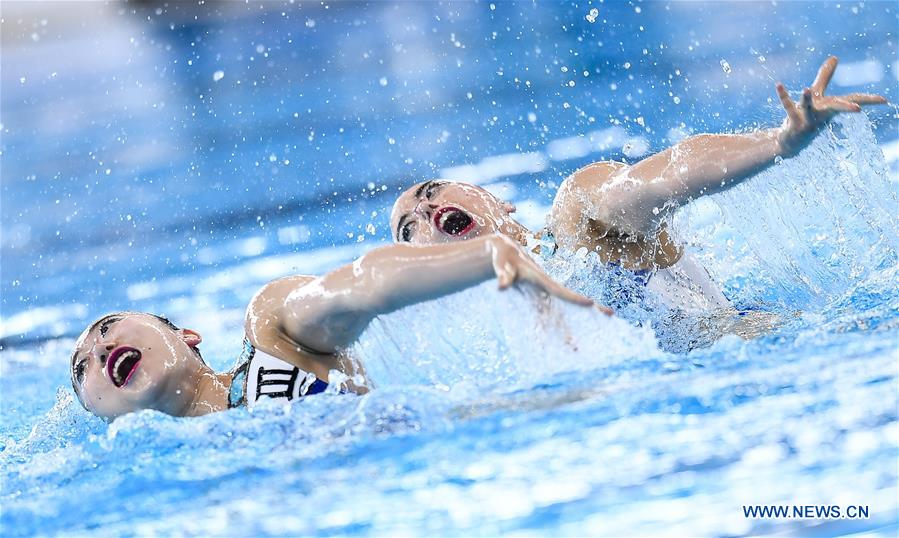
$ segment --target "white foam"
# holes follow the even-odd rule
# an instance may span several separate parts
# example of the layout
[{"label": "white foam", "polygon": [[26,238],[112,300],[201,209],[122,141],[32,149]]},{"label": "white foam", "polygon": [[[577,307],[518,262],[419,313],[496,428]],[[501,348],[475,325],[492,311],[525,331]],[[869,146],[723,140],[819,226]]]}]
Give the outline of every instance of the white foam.
[{"label": "white foam", "polygon": [[[5,318],[0,318],[0,337],[23,334],[27,334],[41,327],[52,327],[64,323],[67,319],[83,317],[87,315],[87,307],[83,304],[77,303],[66,305],[36,307]],[[63,332],[63,327],[58,332]]]},{"label": "white foam", "polygon": [[839,67],[835,72],[832,79],[833,83],[839,86],[853,86],[880,82],[884,75],[884,65],[879,61],[874,59],[855,62],[841,63]]},{"label": "white foam", "polygon": [[887,164],[891,164],[899,160],[899,139],[886,143],[881,145],[880,147],[884,155],[885,160]]},{"label": "white foam", "polygon": [[621,127],[615,126],[581,135],[554,140],[548,143],[547,151],[551,159],[555,161],[561,161],[584,157],[591,153],[621,148],[627,142],[627,132]]},{"label": "white foam", "polygon": [[548,164],[546,155],[541,152],[531,152],[527,153],[510,153],[485,158],[478,163],[445,168],[441,170],[441,177],[450,180],[462,181],[475,184],[483,184],[504,177],[525,173],[534,173],[544,171]]}]

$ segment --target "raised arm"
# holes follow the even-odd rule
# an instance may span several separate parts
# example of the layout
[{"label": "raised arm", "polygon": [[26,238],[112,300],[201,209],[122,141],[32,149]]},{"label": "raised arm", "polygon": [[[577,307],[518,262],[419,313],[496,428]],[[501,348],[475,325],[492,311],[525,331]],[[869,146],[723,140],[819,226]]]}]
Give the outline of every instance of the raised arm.
[{"label": "raised arm", "polygon": [[697,197],[726,190],[772,165],[777,157],[791,157],[807,146],[827,121],[839,112],[859,112],[862,105],[887,103],[886,99],[878,95],[852,94],[841,96],[825,96],[824,92],[837,66],[837,58],[832,56],[822,65],[812,86],[805,89],[798,105],[792,101],[783,85],[778,83],[776,89],[788,116],[780,127],[744,134],[703,134],[691,137],[672,147],[628,167],[622,165],[610,171],[607,167],[588,167],[577,172],[585,177],[573,177],[573,184],[589,199],[592,216],[624,232],[646,235],[656,233],[659,225],[672,209]]},{"label": "raised arm", "polygon": [[497,235],[448,244],[421,246],[398,244],[378,248],[352,263],[302,285],[287,296],[282,317],[282,329],[289,338],[306,348],[324,353],[333,353],[353,344],[374,317],[417,303],[440,297],[472,286],[496,276],[501,290],[519,281],[567,301],[584,305],[593,304],[590,300],[571,291],[552,281],[519,246],[506,237]]}]

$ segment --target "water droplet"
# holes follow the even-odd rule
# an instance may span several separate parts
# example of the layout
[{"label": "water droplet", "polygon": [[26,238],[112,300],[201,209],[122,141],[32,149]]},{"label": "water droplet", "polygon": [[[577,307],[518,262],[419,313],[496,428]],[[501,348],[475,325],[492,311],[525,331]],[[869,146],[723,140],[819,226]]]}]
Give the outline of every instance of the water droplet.
[{"label": "water droplet", "polygon": [[214,72],[213,77],[212,77],[214,82],[218,82],[218,81],[222,80],[225,74],[223,70],[218,70]]},{"label": "water droplet", "polygon": [[388,79],[385,77],[381,77],[379,80],[379,82],[380,86],[385,87],[388,85]]},{"label": "water droplet", "polygon": [[673,102],[676,104],[680,104],[681,101],[680,97],[676,96],[673,97]]},{"label": "water droplet", "polygon": [[721,59],[720,62],[719,62],[723,70],[726,74],[730,74],[732,70],[730,65],[725,59]]},{"label": "water droplet", "polygon": [[586,16],[586,20],[591,23],[595,23],[596,20],[599,14],[599,10],[596,8],[592,8]]},{"label": "water droplet", "polygon": [[783,157],[779,155],[775,157],[774,162],[777,165],[781,165],[784,161]]}]

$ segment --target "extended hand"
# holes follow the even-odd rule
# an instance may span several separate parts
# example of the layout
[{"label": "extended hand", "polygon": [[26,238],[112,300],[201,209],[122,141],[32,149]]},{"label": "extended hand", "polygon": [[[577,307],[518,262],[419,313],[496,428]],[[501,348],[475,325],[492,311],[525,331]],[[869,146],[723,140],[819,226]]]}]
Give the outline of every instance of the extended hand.
[{"label": "extended hand", "polygon": [[856,93],[840,96],[825,96],[824,92],[832,77],[838,62],[837,57],[831,56],[823,63],[811,87],[805,89],[798,105],[791,100],[783,84],[779,83],[775,86],[780,99],[787,113],[787,117],[778,134],[778,140],[782,153],[789,155],[797,153],[811,141],[819,128],[839,112],[860,112],[862,105],[884,104],[888,101],[880,95]]},{"label": "extended hand", "polygon": [[[505,289],[517,282],[525,282],[546,293],[575,304],[586,306],[592,305],[593,301],[559,284],[553,280],[513,241],[504,236],[498,235],[491,242],[493,257],[493,265],[500,289]],[[601,311],[611,315],[611,310],[600,306]]]}]

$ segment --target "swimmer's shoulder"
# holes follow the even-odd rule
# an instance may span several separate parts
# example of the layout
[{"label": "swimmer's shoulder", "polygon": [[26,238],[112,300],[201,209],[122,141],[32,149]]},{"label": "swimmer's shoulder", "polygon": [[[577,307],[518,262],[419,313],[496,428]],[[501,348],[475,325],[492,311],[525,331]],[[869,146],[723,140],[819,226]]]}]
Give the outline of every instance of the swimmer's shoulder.
[{"label": "swimmer's shoulder", "polygon": [[316,277],[306,275],[293,275],[270,281],[257,291],[251,299],[248,305],[245,316],[245,327],[246,335],[254,346],[258,344],[264,345],[265,340],[270,339],[272,335],[281,332],[281,320],[283,307],[289,294],[311,281]]},{"label": "swimmer's shoulder", "polygon": [[337,367],[337,357],[329,353],[320,353],[306,347],[300,342],[293,341],[284,331],[282,321],[285,315],[284,307],[290,294],[316,278],[312,276],[296,275],[273,280],[262,287],[252,298],[247,308],[245,320],[245,333],[247,338],[256,349],[298,367],[304,371],[313,373],[320,379],[327,380],[329,370]]},{"label": "swimmer's shoulder", "polygon": [[[247,309],[245,323],[246,337],[256,349],[299,368],[305,372],[314,374],[318,379],[328,382],[330,371],[334,369],[364,376],[364,369],[347,354],[326,352],[317,350],[303,342],[294,340],[285,332],[283,322],[290,314],[291,303],[290,296],[318,278],[313,276],[297,275],[273,280],[265,285],[253,296]],[[346,389],[360,394],[368,391],[363,384],[358,385],[352,381],[347,381],[345,385]]]},{"label": "swimmer's shoulder", "polygon": [[601,202],[603,186],[610,182],[615,176],[628,168],[627,164],[614,161],[602,161],[587,165],[577,170],[565,179],[559,188],[555,196],[550,217],[550,225],[555,233],[576,233],[585,225],[585,221],[588,216],[594,220],[598,212],[596,208],[590,206]]},{"label": "swimmer's shoulder", "polygon": [[584,166],[577,170],[565,179],[557,192],[556,201],[573,196],[579,197],[583,194],[597,194],[600,188],[617,175],[628,168],[627,164],[615,161],[601,161]]}]

